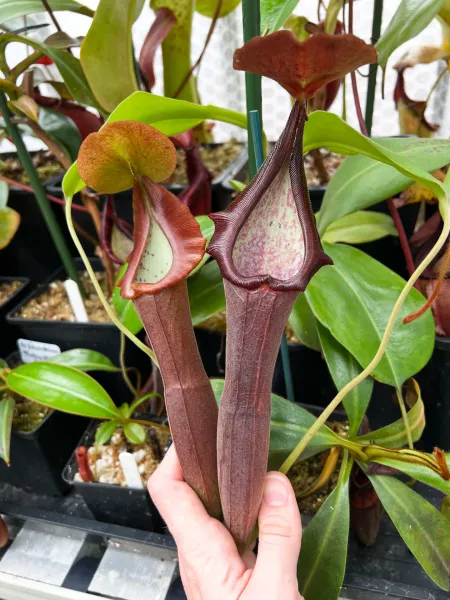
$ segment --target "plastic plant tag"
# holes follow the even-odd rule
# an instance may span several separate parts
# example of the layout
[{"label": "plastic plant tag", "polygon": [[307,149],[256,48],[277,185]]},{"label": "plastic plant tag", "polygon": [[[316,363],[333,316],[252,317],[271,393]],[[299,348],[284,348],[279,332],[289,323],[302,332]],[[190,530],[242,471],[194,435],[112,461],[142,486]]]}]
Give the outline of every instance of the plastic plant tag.
[{"label": "plastic plant tag", "polygon": [[52,344],[20,338],[17,341],[17,345],[22,363],[26,364],[39,361],[44,361],[62,353],[60,347],[55,344]]}]

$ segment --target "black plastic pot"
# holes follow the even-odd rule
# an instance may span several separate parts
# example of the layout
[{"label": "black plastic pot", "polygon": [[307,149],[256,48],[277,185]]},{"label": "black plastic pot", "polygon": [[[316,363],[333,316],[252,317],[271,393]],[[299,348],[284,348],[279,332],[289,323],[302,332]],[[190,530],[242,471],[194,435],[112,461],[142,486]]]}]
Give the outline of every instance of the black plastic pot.
[{"label": "black plastic pot", "polygon": [[6,316],[9,311],[13,310],[23,296],[26,292],[30,283],[28,278],[20,277],[10,277],[0,276],[0,283],[6,283],[16,281],[22,282],[22,286],[12,295],[9,297],[7,301],[0,306],[0,325],[1,329],[0,344],[0,358],[4,358],[14,350],[14,347],[17,336],[17,330],[15,326],[10,324],[6,321]]},{"label": "black plastic pot", "polygon": [[88,420],[84,418],[52,410],[35,430],[31,432],[12,431],[11,440],[11,464],[9,468],[4,461],[0,460],[0,482],[9,483],[30,492],[52,496],[57,496],[66,493],[70,488],[61,477],[61,471],[86,425]]},{"label": "black plastic pot", "polygon": [[[73,486],[78,494],[82,496],[86,504],[96,519],[101,522],[108,523],[150,531],[163,532],[165,527],[163,520],[151,499],[147,489],[134,489],[111,484],[80,482],[74,480],[75,474],[79,471],[74,452],[63,471],[62,477],[66,484]],[[77,446],[89,447],[93,443],[98,422],[92,421],[83,435]]]},{"label": "black plastic pot", "polygon": [[[300,343],[293,343],[289,342],[288,345],[291,371],[294,389],[294,395],[295,401],[304,404],[315,405],[323,407],[327,406],[336,393],[336,389],[329,373],[327,365],[320,352],[311,349]],[[281,358],[279,353],[275,366],[272,389],[275,394],[286,397],[286,390]]]},{"label": "black plastic pot", "polygon": [[[18,310],[34,297],[42,293],[51,282],[65,277],[65,270],[61,267],[37,287],[7,314],[8,323],[16,327],[22,337],[29,340],[55,344],[63,351],[78,348],[84,348],[98,351],[109,357],[115,365],[119,366],[120,342],[120,330],[112,323],[83,323],[26,319],[15,316]],[[93,372],[94,376],[112,396],[121,398],[125,401],[130,402],[131,394],[123,380],[121,373],[111,373]],[[151,368],[150,359],[130,341],[126,339],[125,364],[129,367],[136,367],[141,373],[144,383],[150,374]],[[99,259],[91,259],[91,263],[96,272],[103,269]],[[77,258],[75,262],[78,270],[85,270],[81,259]],[[145,335],[142,331],[141,338]]]},{"label": "black plastic pot", "polygon": [[434,351],[429,362],[416,377],[420,386],[425,407],[426,426],[420,444],[422,448],[431,452],[436,446],[450,452],[450,339],[436,336]]}]

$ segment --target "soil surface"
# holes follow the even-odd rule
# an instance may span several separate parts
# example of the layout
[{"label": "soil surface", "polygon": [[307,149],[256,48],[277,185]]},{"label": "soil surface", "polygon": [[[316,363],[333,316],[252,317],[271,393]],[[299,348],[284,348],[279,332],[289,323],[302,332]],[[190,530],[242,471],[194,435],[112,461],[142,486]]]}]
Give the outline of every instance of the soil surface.
[{"label": "soil surface", "polygon": [[[120,426],[106,445],[94,445],[88,448],[88,461],[95,482],[113,484],[127,487],[119,459],[119,454],[126,451],[134,455],[140,473],[143,485],[146,486],[149,478],[158,466],[162,458],[169,439],[169,432],[150,427],[146,427],[148,442],[143,444],[132,444],[128,442]],[[75,476],[75,481],[82,481],[78,472]]]},{"label": "soil surface", "polygon": [[[76,321],[63,285],[63,281],[58,280],[51,283],[46,291],[30,300],[27,304],[21,307],[14,316],[20,318],[59,321]],[[109,322],[110,320],[95,290],[87,272],[79,272],[82,285],[87,295],[83,300],[90,322]],[[106,279],[105,274],[97,271],[96,276],[105,294],[107,294],[106,289]]]},{"label": "soil surface", "polygon": [[51,409],[31,401],[21,396],[14,395],[15,401],[12,429],[16,431],[31,432],[35,430],[42,422],[49,413]]},{"label": "soil surface", "polygon": [[[65,172],[64,168],[57,162],[51,152],[42,150],[37,152],[33,155],[33,162],[37,170],[41,181],[47,181],[60,174],[64,174]],[[20,183],[29,184],[29,179],[24,170],[21,161],[16,157],[11,157],[0,160],[0,174]]]},{"label": "soil surface", "polygon": [[[290,480],[295,491],[300,511],[312,514],[316,513],[329,495],[335,488],[337,484],[341,462],[341,456],[334,471],[326,485],[310,496],[303,498],[297,497],[312,486],[319,477],[324,467],[329,451],[328,451],[297,462],[292,467],[288,474]],[[328,422],[327,424],[334,432],[344,435],[348,432],[348,422]]]},{"label": "soil surface", "polygon": [[0,306],[4,304],[13,294],[23,286],[23,282],[19,281],[14,281],[10,282],[0,282]]},{"label": "soil surface", "polygon": [[[201,154],[203,162],[214,178],[218,177],[231,163],[239,154],[244,145],[233,138],[222,144],[213,147],[205,146],[201,148]],[[177,149],[177,164],[176,169],[169,181],[170,184],[187,185],[188,181],[186,171],[185,152],[181,149]]]},{"label": "soil surface", "polygon": [[345,157],[322,148],[310,153],[305,156],[305,169],[308,186],[319,186],[326,185],[332,177],[337,169],[343,161]]}]

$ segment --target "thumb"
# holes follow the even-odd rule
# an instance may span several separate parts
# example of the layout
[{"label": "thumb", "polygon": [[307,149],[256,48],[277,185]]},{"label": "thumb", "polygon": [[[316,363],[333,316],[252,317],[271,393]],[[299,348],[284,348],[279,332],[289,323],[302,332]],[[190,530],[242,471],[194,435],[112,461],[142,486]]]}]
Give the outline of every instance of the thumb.
[{"label": "thumb", "polygon": [[[262,502],[258,518],[259,532],[259,538],[258,555],[251,583],[255,583],[265,591],[267,598],[278,598],[277,591],[283,589],[290,592],[284,598],[299,598],[297,579],[297,564],[300,550],[302,529],[300,515],[293,489],[287,477],[278,472],[271,472],[266,475]],[[269,590],[274,592],[268,594]]]}]

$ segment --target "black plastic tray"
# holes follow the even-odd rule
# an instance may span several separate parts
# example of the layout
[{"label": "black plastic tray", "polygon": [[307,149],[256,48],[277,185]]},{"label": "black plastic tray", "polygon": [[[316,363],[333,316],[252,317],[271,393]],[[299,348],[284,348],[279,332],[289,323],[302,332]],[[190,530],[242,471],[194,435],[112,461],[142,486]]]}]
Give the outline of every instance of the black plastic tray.
[{"label": "black plastic tray", "polygon": [[[120,330],[112,323],[83,323],[26,319],[15,316],[17,310],[35,296],[43,292],[52,281],[65,278],[65,270],[61,267],[39,285],[7,314],[7,320],[9,324],[15,326],[23,338],[58,345],[62,351],[77,348],[85,348],[98,351],[109,357],[115,365],[119,366],[120,340]],[[98,380],[113,397],[120,398],[124,401],[130,401],[131,394],[123,380],[121,373],[112,373],[92,372],[93,376]],[[127,338],[125,354],[125,364],[129,367],[134,366],[140,370],[144,383],[151,372],[151,363],[149,358]],[[90,259],[93,268],[100,272],[103,268],[98,258]],[[80,258],[76,258],[75,263],[78,270],[84,270],[84,264]],[[144,338],[143,331],[140,338]]]},{"label": "black plastic tray", "polygon": [[6,321],[6,314],[14,308],[25,295],[30,283],[29,279],[24,277],[0,276],[0,283],[6,283],[15,281],[19,281],[23,284],[16,292],[9,297],[7,301],[0,306],[0,358],[5,358],[8,354],[14,350],[14,347],[17,336],[17,330],[15,326]]},{"label": "black plastic tray", "polygon": [[[74,486],[77,493],[81,496],[96,519],[104,523],[109,523],[150,531],[162,532],[165,528],[163,520],[151,499],[147,489],[133,489],[110,484],[82,482],[74,481],[75,475],[78,471],[78,467],[74,451],[63,472],[62,476],[66,484]],[[77,445],[89,447],[93,442],[98,422],[93,420],[84,433]]]}]

